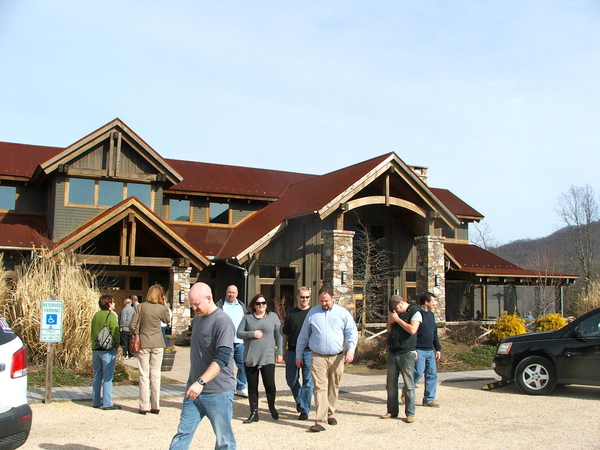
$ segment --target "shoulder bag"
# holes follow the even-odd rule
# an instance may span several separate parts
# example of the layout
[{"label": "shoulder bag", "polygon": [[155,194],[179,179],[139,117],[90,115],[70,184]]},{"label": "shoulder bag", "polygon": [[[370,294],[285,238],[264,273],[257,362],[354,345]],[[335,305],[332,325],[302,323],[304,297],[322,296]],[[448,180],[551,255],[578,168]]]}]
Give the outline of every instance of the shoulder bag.
[{"label": "shoulder bag", "polygon": [[113,337],[109,330],[107,326],[107,321],[112,311],[108,311],[108,315],[106,317],[104,325],[96,337],[96,341],[99,347],[105,350],[109,350],[113,348],[114,340],[113,342]]},{"label": "shoulder bag", "polygon": [[139,332],[141,320],[141,305],[140,303],[139,310],[139,314],[137,328],[135,333],[131,338],[129,342],[129,349],[130,353],[139,353],[139,352],[141,348],[141,344],[139,336]]}]

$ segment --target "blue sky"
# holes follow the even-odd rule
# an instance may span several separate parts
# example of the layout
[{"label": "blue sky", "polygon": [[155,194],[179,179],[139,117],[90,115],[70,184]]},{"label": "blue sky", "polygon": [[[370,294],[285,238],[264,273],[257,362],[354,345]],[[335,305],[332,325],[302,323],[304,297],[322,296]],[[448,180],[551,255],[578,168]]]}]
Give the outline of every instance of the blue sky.
[{"label": "blue sky", "polygon": [[483,214],[493,236],[499,243],[546,236],[562,226],[555,212],[558,197],[572,186],[589,185],[600,194],[598,143],[600,139],[600,3],[589,1],[280,1],[168,1],[138,0],[67,1],[0,0],[0,141],[65,147],[118,116],[164,157],[320,174],[393,151],[408,164],[429,166],[429,185],[449,189]]}]

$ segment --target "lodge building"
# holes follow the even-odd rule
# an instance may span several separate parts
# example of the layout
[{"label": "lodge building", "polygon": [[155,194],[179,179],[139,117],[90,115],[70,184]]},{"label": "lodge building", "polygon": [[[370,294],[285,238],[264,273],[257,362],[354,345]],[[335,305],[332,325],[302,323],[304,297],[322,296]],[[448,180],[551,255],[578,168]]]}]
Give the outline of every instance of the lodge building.
[{"label": "lodge building", "polygon": [[[223,298],[227,285],[237,284],[242,300],[261,292],[274,304],[293,305],[297,287],[311,287],[313,305],[320,285],[332,285],[338,302],[352,311],[359,322],[370,324],[385,321],[387,298],[394,292],[410,298],[428,289],[439,298],[438,320],[442,322],[473,318],[478,310],[480,317],[496,317],[504,310],[515,311],[521,307],[515,290],[541,277],[539,273],[521,268],[468,242],[469,224],[484,219],[481,214],[448,190],[427,186],[427,168],[407,165],[396,153],[389,153],[322,175],[308,174],[168,159],[162,156],[118,118],[65,148],[0,142],[0,246],[6,269],[11,271],[36,254],[55,259],[63,252],[75,252],[80,263],[98,275],[100,286],[120,300],[133,293],[143,299],[150,285],[160,283],[168,293],[168,300],[177,320],[177,328],[185,327],[190,316],[187,294],[192,283],[201,280],[212,286],[215,298]],[[559,286],[575,278],[564,275],[545,274]]]}]

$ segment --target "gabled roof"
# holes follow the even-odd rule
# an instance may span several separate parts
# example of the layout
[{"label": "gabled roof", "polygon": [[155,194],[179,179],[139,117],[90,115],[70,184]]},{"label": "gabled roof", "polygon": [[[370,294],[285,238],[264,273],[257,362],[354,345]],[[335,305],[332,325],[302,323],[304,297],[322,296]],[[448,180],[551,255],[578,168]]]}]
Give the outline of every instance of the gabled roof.
[{"label": "gabled roof", "polygon": [[140,155],[160,173],[165,175],[166,179],[173,184],[180,182],[182,178],[154,149],[141,138],[123,122],[118,117],[112,121],[69,146],[58,154],[44,161],[39,162],[40,166],[34,175],[34,178],[42,173],[48,174],[58,169],[61,164],[67,165],[74,159],[82,155],[101,142],[111,138],[111,134],[116,131],[122,133],[123,138],[128,140],[136,149]]},{"label": "gabled roof", "polygon": [[54,245],[51,240],[47,238],[48,232],[46,220],[43,216],[28,214],[5,213],[0,215],[0,251],[3,249],[15,249],[28,250],[44,248],[50,248]]},{"label": "gabled roof", "polygon": [[158,216],[135,197],[130,197],[117,205],[102,212],[76,229],[68,236],[59,241],[48,256],[52,257],[64,250],[73,250],[80,247],[113,225],[132,214],[136,219],[150,230],[163,242],[176,252],[190,259],[191,263],[198,268],[202,268],[210,264],[209,260],[183,237],[176,233]]},{"label": "gabled roof", "polygon": [[480,277],[529,278],[529,279],[542,277],[547,278],[563,279],[567,281],[571,281],[579,278],[573,275],[556,273],[543,273],[539,271],[524,269],[500,257],[477,246],[472,244],[450,243],[444,243],[446,256],[451,260],[451,270],[458,272],[471,274]]},{"label": "gabled roof", "polygon": [[286,226],[286,220],[308,214],[318,214],[322,220],[338,209],[341,203],[346,202],[362,188],[390,169],[417,189],[425,203],[429,204],[432,209],[444,211],[445,219],[457,224],[457,220],[414,173],[412,169],[405,165],[395,153],[389,153],[330,173],[288,186],[279,199],[266,207],[237,227],[219,252],[220,257],[235,257],[240,260],[261,247]]},{"label": "gabled roof", "polygon": [[484,216],[447,189],[434,188],[430,188],[431,192],[457,217],[461,219],[478,221],[483,220]]}]

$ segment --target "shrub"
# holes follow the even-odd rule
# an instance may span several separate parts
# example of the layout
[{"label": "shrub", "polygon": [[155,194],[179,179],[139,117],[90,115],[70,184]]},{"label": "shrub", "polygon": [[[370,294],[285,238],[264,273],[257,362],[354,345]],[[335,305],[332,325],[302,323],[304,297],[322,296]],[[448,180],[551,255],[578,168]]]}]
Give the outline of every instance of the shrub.
[{"label": "shrub", "polygon": [[496,352],[496,347],[491,345],[480,345],[472,348],[472,350],[468,352],[464,352],[456,354],[456,358],[463,362],[472,366],[483,366],[487,367],[491,366],[493,358]]},{"label": "shrub", "polygon": [[576,315],[581,315],[594,309],[600,307],[600,281],[597,280],[590,283],[587,295],[583,291],[577,295],[575,300],[576,304]]},{"label": "shrub", "polygon": [[52,293],[56,293],[58,299],[63,301],[63,341],[54,345],[54,365],[65,370],[77,370],[91,360],[90,322],[94,314],[98,309],[98,301],[100,294],[94,277],[77,263],[75,254],[62,254],[60,260],[50,260],[43,254],[33,259],[19,271],[14,285],[4,291],[0,301],[0,311],[23,341],[27,348],[29,362],[35,365],[42,365],[46,362],[47,344],[40,341],[41,302],[49,298]]},{"label": "shrub", "polygon": [[543,317],[539,317],[536,321],[534,331],[546,331],[557,330],[563,328],[566,324],[565,319],[558,313],[553,313]]},{"label": "shrub", "polygon": [[490,343],[493,345],[497,345],[503,339],[512,336],[526,333],[525,321],[516,314],[510,315],[505,313],[504,315],[497,320],[497,323],[490,334]]}]

